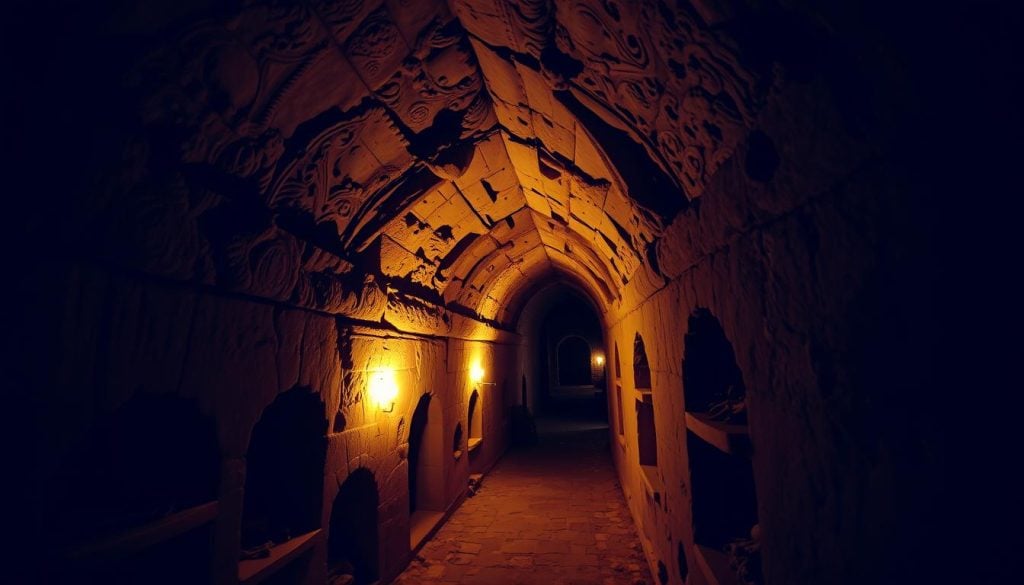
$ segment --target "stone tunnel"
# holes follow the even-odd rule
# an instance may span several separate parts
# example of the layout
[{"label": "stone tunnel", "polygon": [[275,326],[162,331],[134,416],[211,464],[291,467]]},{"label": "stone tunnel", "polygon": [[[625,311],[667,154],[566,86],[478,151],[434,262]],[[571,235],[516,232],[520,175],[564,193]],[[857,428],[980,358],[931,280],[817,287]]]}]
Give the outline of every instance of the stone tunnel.
[{"label": "stone tunnel", "polygon": [[[953,29],[1006,62],[1000,31],[977,26],[978,13],[963,7],[918,23],[915,9],[874,2],[824,5],[786,0],[255,0],[192,2],[67,4],[52,12],[18,1],[9,38],[19,46],[7,74],[11,173],[7,234],[17,305],[9,305],[10,416],[32,425],[18,437],[30,461],[10,461],[11,483],[24,491],[9,529],[25,546],[7,570],[15,583],[349,584],[394,583],[768,584],[948,582],[944,448],[949,420],[935,403],[945,377],[939,346],[944,277],[934,270],[946,245],[943,195],[958,190],[956,156],[927,130],[959,92],[931,79]],[[978,554],[972,582],[997,582],[1005,558],[997,544]],[[943,121],[950,142],[970,151],[972,124]],[[1011,106],[999,91],[990,91],[991,107],[973,110],[984,120]],[[990,2],[985,21],[1019,22],[1012,11]],[[963,85],[984,86],[985,66],[964,72]]]}]

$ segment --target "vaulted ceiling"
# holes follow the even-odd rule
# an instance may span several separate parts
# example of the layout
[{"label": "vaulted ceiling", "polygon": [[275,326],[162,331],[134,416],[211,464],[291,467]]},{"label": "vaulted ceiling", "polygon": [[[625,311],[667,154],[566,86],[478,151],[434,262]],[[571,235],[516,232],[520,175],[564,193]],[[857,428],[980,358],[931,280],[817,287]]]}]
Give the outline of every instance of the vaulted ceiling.
[{"label": "vaulted ceiling", "polygon": [[[143,57],[127,81],[143,100],[144,139],[128,159],[150,170],[127,179],[134,187],[126,219],[150,234],[169,228],[192,235],[139,244],[144,261],[161,272],[374,321],[400,304],[408,327],[438,330],[452,312],[500,324],[511,323],[522,295],[537,283],[564,273],[583,285],[606,309],[620,302],[625,287],[639,278],[655,287],[659,277],[656,242],[675,216],[693,207],[707,181],[751,126],[765,83],[738,61],[730,44],[709,31],[715,13],[659,2],[626,3],[603,0],[500,2],[464,0],[359,0],[340,2],[247,2],[241,10],[187,25],[176,38]],[[173,187],[154,187],[150,180],[159,155],[175,160]]]}]

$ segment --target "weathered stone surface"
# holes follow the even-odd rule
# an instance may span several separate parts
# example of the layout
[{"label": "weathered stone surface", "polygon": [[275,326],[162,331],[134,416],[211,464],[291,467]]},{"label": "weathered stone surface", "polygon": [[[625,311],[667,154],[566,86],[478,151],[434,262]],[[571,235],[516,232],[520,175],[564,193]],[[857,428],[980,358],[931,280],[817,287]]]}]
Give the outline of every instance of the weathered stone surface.
[{"label": "weathered stone surface", "polygon": [[479,493],[466,501],[395,582],[401,584],[428,584],[453,582],[508,583],[653,583],[645,567],[642,552],[635,546],[636,531],[615,479],[615,473],[594,435],[585,435],[569,443],[544,445],[529,451],[521,451],[504,458],[488,476]]},{"label": "weathered stone surface", "polygon": [[[837,9],[782,3],[451,0],[294,3],[254,0],[223,7],[149,7],[142,16],[104,9],[23,46],[40,47],[41,67],[13,72],[15,144],[32,184],[9,197],[34,211],[10,216],[19,304],[12,304],[16,395],[38,411],[39,491],[25,508],[43,510],[73,447],[94,439],[99,425],[137,396],[177,395],[215,419],[221,470],[214,567],[221,582],[236,575],[252,431],[277,398],[295,389],[313,395],[327,426],[320,525],[306,581],[324,581],[334,494],[360,468],[371,472],[378,497],[379,578],[395,578],[410,559],[412,419],[423,396],[434,402],[442,476],[436,513],[461,501],[469,474],[488,470],[508,447],[510,409],[539,392],[527,378],[535,316],[529,301],[558,282],[595,305],[609,351],[617,347],[609,392],[616,468],[642,551],[619,546],[633,530],[623,510],[585,509],[588,502],[536,502],[512,524],[479,507],[494,480],[447,527],[460,532],[458,547],[439,539],[403,578],[442,582],[500,582],[540,574],[554,582],[632,582],[646,572],[675,584],[697,581],[694,467],[684,360],[689,315],[704,309],[719,322],[742,375],[765,576],[767,583],[908,582],[931,542],[915,522],[930,517],[937,472],[939,423],[922,388],[936,371],[919,332],[939,329],[931,315],[934,292],[950,279],[930,279],[932,232],[928,173],[953,173],[927,157],[938,151],[998,151],[986,141],[922,140],[915,130],[930,113],[917,89],[922,59],[891,33]],[[482,409],[483,441],[472,454],[453,441],[475,390]],[[393,409],[370,400],[371,380],[381,370],[393,371],[398,391]],[[657,469],[639,466],[640,423],[657,428]],[[635,387],[633,339],[645,339],[651,396]],[[44,551],[63,550],[43,526],[23,539]],[[55,173],[50,150],[63,139],[75,146]],[[490,385],[475,386],[468,372],[481,361]],[[946,110],[944,120],[985,115]],[[642,422],[637,400],[654,404]],[[602,476],[602,497],[618,498]]]}]

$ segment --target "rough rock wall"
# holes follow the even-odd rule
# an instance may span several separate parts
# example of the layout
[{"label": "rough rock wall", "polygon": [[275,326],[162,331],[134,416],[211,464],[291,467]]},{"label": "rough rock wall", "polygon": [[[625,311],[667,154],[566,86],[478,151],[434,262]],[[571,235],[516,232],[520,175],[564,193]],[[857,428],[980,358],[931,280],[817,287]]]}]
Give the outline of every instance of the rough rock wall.
[{"label": "rough rock wall", "polygon": [[[706,306],[724,323],[749,389],[751,427],[768,581],[855,580],[874,568],[903,576],[931,543],[911,528],[928,499],[906,506],[917,476],[938,481],[931,469],[934,416],[920,386],[935,377],[922,355],[937,326],[927,323],[933,259],[920,249],[936,208],[963,209],[940,195],[1002,192],[1001,172],[1015,163],[986,133],[1012,119],[1013,99],[986,75],[1006,65],[1004,10],[920,11],[880,4],[818,7],[797,2],[581,3],[244,3],[232,10],[185,4],[140,11],[91,7],[32,17],[13,34],[11,114],[13,178],[8,244],[19,306],[11,329],[15,401],[36,415],[35,457],[23,465],[47,479],[62,450],[94,417],[140,389],[169,393],[189,382],[218,389],[196,392],[206,412],[228,411],[232,422],[220,431],[235,458],[259,407],[291,382],[318,385],[328,419],[346,396],[343,376],[332,369],[304,374],[275,345],[321,355],[342,328],[360,326],[424,336],[417,344],[433,349],[438,335],[503,341],[516,309],[506,302],[556,270],[571,271],[609,312],[610,334],[628,365],[633,332],[642,331],[654,373],[655,403],[666,485],[687,484],[678,372],[685,315]],[[671,566],[687,536],[686,495],[665,496],[673,516],[633,507],[651,538],[651,558]],[[971,258],[947,237],[948,265],[1005,271],[986,254]],[[622,478],[635,501],[641,492],[628,444]],[[278,312],[315,335],[295,341],[297,325],[277,328]],[[235,377],[260,389],[251,405]],[[929,31],[925,44],[906,31]],[[192,356],[209,338],[216,348]],[[231,507],[220,530],[231,531]],[[36,35],[42,21],[53,38]],[[124,342],[137,333],[153,341]]]},{"label": "rough rock wall", "polygon": [[[379,497],[380,567],[385,577],[402,570],[409,555],[408,445],[410,421],[419,396],[429,392],[442,402],[445,462],[446,502],[449,506],[464,496],[469,460],[451,458],[451,438],[457,423],[468,429],[469,359],[486,365],[492,377],[501,378],[514,362],[515,346],[421,337],[349,323],[332,315],[195,288],[163,283],[86,264],[46,266],[35,281],[59,291],[67,305],[54,307],[50,295],[41,295],[24,309],[31,326],[22,338],[33,359],[20,365],[32,373],[30,391],[44,392],[47,433],[34,435],[36,459],[31,500],[42,509],[63,504],[64,474],[77,444],[87,440],[101,422],[131,399],[152,395],[177,395],[192,401],[216,423],[218,442],[207,446],[219,455],[221,473],[214,553],[218,583],[236,579],[247,456],[253,429],[274,399],[292,388],[313,393],[321,403],[327,453],[323,470],[322,535],[313,550],[311,582],[323,582],[331,508],[340,485],[355,468],[372,471]],[[498,390],[490,390],[481,406],[486,440],[473,458],[488,469],[506,448],[506,403]],[[393,413],[381,412],[367,395],[368,375],[383,368],[394,370],[399,391]],[[47,525],[34,525],[31,533],[49,543]]]},{"label": "rough rock wall", "polygon": [[[860,118],[825,71],[840,64],[831,57],[807,71],[785,70],[744,136],[705,185],[699,203],[677,216],[656,244],[658,264],[668,283],[652,294],[623,292],[635,301],[610,317],[609,339],[618,344],[623,366],[625,444],[613,447],[621,477],[655,574],[665,574],[668,583],[705,583],[694,546],[692,462],[687,449],[686,396],[682,367],[689,316],[698,308],[708,309],[723,325],[745,382],[765,583],[909,582],[938,570],[929,558],[942,547],[932,513],[939,504],[945,459],[940,419],[925,397],[935,374],[931,343],[920,336],[934,328],[935,292],[925,270],[931,233],[919,206],[922,194],[888,141],[894,138]],[[648,483],[638,471],[637,420],[633,413],[632,342],[637,331],[643,336],[652,373],[658,448],[657,478]]]}]

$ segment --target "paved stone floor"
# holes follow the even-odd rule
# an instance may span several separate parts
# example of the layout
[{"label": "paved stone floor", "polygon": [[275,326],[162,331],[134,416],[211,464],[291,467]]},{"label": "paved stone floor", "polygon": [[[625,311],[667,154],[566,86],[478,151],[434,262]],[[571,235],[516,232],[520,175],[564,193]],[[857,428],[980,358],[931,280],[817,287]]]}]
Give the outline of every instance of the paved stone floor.
[{"label": "paved stone floor", "polygon": [[539,421],[542,442],[537,447],[511,450],[485,479],[477,496],[467,499],[396,580],[399,585],[534,585],[645,585],[653,583],[609,455],[607,428],[592,424]]}]

